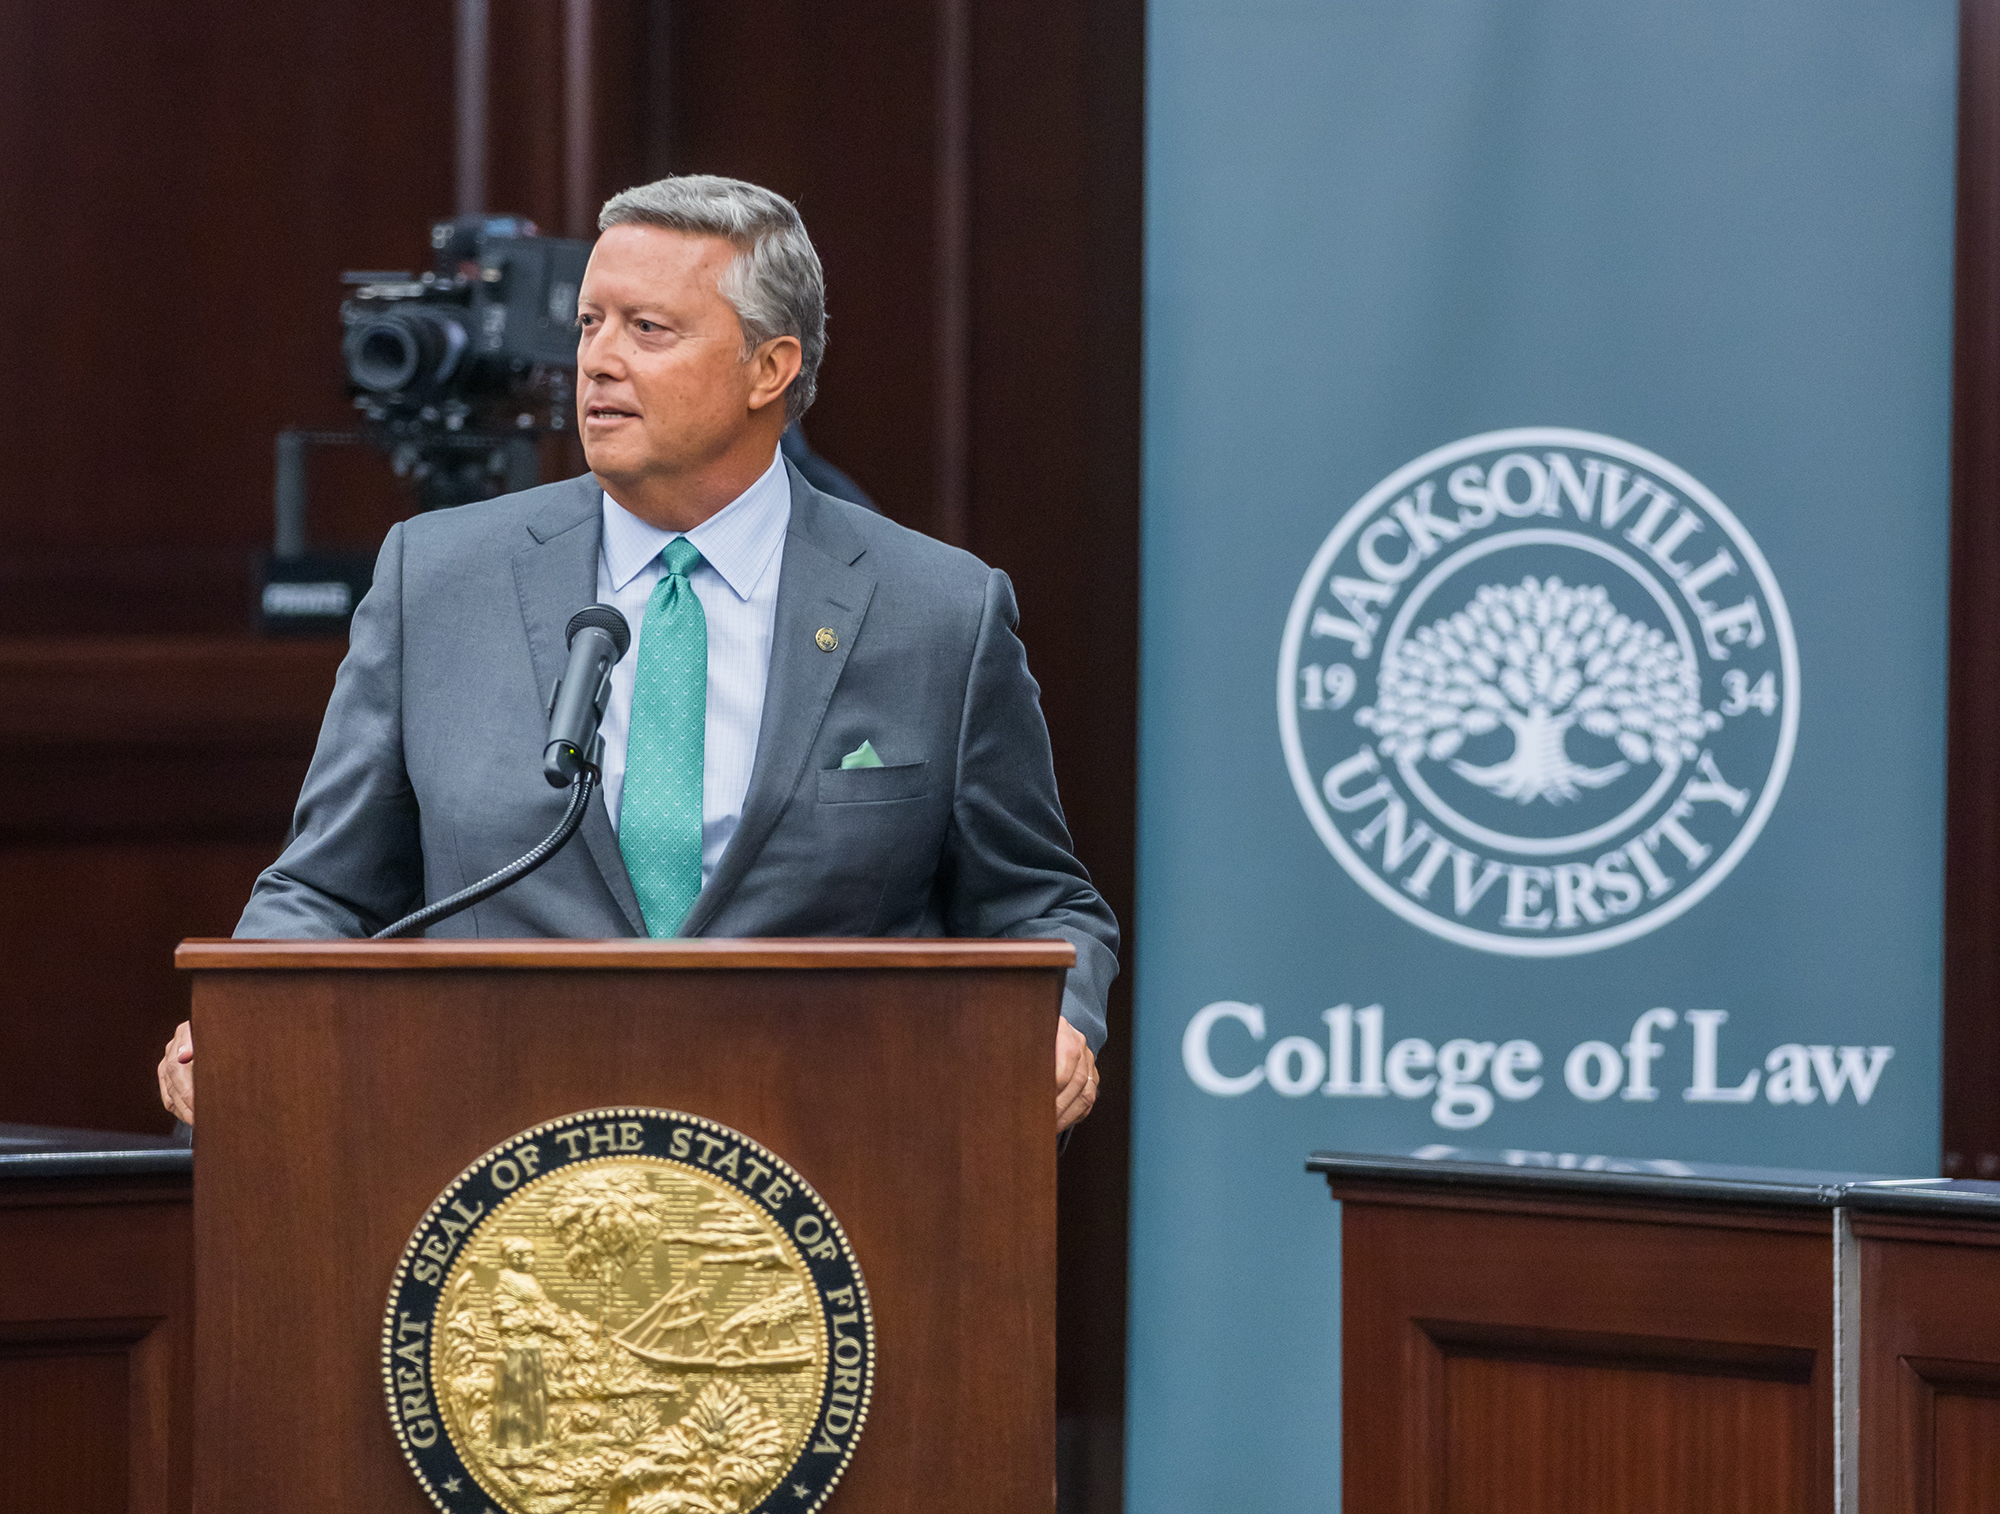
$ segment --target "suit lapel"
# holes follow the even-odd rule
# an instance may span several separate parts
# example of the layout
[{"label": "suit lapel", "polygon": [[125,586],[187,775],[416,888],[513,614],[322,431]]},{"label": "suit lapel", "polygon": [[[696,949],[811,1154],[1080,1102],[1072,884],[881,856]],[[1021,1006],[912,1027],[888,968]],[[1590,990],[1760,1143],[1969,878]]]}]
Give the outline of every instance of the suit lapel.
[{"label": "suit lapel", "polygon": [[[513,556],[513,569],[540,699],[546,699],[567,664],[566,628],[570,615],[597,599],[597,570],[602,534],[601,494],[593,478],[586,475],[557,487],[549,504],[527,524],[532,541]],[[646,935],[642,914],[600,792],[591,801],[579,834],[634,934]]]},{"label": "suit lapel", "polygon": [[[784,546],[765,699],[758,744],[740,824],[681,930],[686,937],[700,935],[749,870],[797,788],[835,688],[865,616],[876,582],[855,564],[866,548],[788,461],[793,509]],[[816,637],[822,629],[833,631],[838,643],[832,652],[823,651]]]}]

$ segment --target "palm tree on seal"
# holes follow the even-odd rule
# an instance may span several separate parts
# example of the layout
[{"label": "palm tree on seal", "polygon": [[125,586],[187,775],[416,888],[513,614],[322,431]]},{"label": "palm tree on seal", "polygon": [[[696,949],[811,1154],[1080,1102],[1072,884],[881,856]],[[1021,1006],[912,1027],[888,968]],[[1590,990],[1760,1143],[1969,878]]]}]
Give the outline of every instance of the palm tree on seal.
[{"label": "palm tree on seal", "polygon": [[581,1174],[567,1182],[548,1210],[548,1222],[564,1249],[565,1266],[572,1277],[597,1283],[599,1334],[604,1334],[613,1288],[619,1276],[635,1263],[661,1230],[666,1219],[664,1198],[653,1190],[643,1173],[615,1168]]}]

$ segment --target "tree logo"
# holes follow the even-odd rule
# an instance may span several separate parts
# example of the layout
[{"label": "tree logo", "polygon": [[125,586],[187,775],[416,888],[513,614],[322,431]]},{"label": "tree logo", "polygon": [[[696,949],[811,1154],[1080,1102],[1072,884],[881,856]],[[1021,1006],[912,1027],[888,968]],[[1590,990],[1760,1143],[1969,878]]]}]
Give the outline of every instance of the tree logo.
[{"label": "tree logo", "polygon": [[1277,707],[1287,765],[1308,818],[1341,866],[1379,901],[1434,934],[1469,947],[1518,956],[1561,956],[1612,947],[1664,925],[1714,890],[1755,840],[1779,795],[1793,750],[1798,716],[1798,660],[1789,614],[1765,559],[1735,516],[1699,482],[1655,454],[1608,436],[1551,427],[1483,433],[1439,449],[1398,470],[1353,506],[1321,546],[1291,605],[1280,660]]}]

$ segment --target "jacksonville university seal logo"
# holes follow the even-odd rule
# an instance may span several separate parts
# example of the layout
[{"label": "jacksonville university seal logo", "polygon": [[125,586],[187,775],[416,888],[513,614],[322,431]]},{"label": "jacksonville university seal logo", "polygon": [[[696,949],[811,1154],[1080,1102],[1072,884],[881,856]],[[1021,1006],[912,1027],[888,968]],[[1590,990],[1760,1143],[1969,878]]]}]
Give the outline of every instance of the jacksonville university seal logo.
[{"label": "jacksonville university seal logo", "polygon": [[1799,660],[1783,597],[1760,551],[1736,517],[1700,483],[1664,459],[1615,438],[1561,428],[1484,433],[1441,448],[1396,471],[1347,512],[1313,558],[1288,615],[1279,668],[1278,715],[1288,769],[1307,816],[1337,861],[1378,901],[1435,935],[1482,951],[1556,957],[1610,947],[1653,930],[1692,907],[1722,881],[1754,841],[1778,798],[1793,750],[1798,716]]},{"label": "jacksonville university seal logo", "polygon": [[416,1229],[396,1270],[383,1331],[383,1368],[393,1426],[412,1469],[438,1508],[470,1514],[741,1514],[819,1510],[848,1463],[868,1408],[874,1368],[873,1321],[860,1270],[837,1220],[796,1171],[756,1142],[708,1119],[661,1109],[615,1108],[579,1113],[527,1130],[479,1158],[442,1194]]}]

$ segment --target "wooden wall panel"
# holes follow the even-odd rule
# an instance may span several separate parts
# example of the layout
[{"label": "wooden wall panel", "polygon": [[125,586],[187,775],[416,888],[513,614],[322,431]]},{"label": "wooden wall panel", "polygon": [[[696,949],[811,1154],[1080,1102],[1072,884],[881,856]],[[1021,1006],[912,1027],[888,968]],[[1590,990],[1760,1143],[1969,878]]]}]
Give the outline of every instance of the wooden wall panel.
[{"label": "wooden wall panel", "polygon": [[0,894],[9,904],[0,914],[0,956],[21,968],[10,973],[13,1011],[0,1018],[0,1110],[10,1122],[165,1134],[174,1123],[159,1103],[154,1068],[173,1027],[188,1015],[186,983],[172,969],[172,948],[188,935],[228,935],[257,874],[276,855],[276,839],[268,843],[149,841],[17,845],[0,848]]},{"label": "wooden wall panel", "polygon": [[2000,1177],[2000,935],[1993,927],[2000,887],[2000,703],[1993,695],[2000,678],[2000,401],[2000,0],[1961,0],[1960,80],[1953,370],[1951,596],[1945,908],[1941,1171],[1950,1178]]},{"label": "wooden wall panel", "polygon": [[947,488],[939,468],[939,432],[962,421],[945,410],[937,379],[943,358],[936,278],[939,234],[938,153],[940,18],[946,7],[899,0],[856,0],[834,8],[801,0],[716,0],[699,5],[671,6],[672,162],[659,171],[719,173],[765,184],[796,201],[826,268],[830,332],[818,399],[805,424],[814,446],[852,474],[889,515],[908,526],[950,539],[957,537],[940,505]]},{"label": "wooden wall panel", "polygon": [[171,637],[103,636],[84,638],[0,638],[0,844],[125,839],[209,841],[252,839],[271,846],[282,838],[345,645],[338,641],[183,636]]},{"label": "wooden wall panel", "polygon": [[[251,6],[235,0],[94,0],[81,4],[0,6],[0,267],[0,321],[11,350],[0,381],[0,631],[240,630],[247,624],[248,557],[269,540],[273,435],[286,424],[343,426],[351,412],[340,389],[338,304],[344,267],[407,267],[422,254],[429,217],[449,208],[450,6],[357,2]],[[405,507],[386,468],[350,466],[320,517],[330,538],[372,542]]]},{"label": "wooden wall panel", "polygon": [[0,1450],[0,1470],[11,1498],[23,1509],[61,1509],[75,1514],[125,1514],[130,1478],[127,1443],[129,1352],[128,1342],[74,1340],[12,1344],[0,1339],[0,1421],[7,1425],[5,1448]]},{"label": "wooden wall panel", "polygon": [[189,636],[169,638],[0,639],[0,900],[0,951],[10,965],[10,1012],[0,1020],[0,1118],[17,1122],[163,1132],[172,1122],[158,1104],[152,1068],[173,1026],[186,1015],[186,985],[172,969],[171,950],[183,936],[229,933],[255,876],[277,853],[343,647],[336,643]]},{"label": "wooden wall panel", "polygon": [[81,1181],[26,1179],[0,1181],[0,1309],[0,1502],[11,1511],[63,1510],[65,1514],[187,1514],[190,1504],[192,1258],[189,1183],[183,1178]]},{"label": "wooden wall panel", "polygon": [[1444,1509],[1450,1514],[1546,1514],[1553,1510],[1613,1510],[1628,1514],[1799,1514],[1809,1508],[1810,1464],[1816,1445],[1808,1385],[1781,1379],[1448,1354],[1444,1366]]},{"label": "wooden wall panel", "polygon": [[1994,1508],[2000,1489],[2000,1234],[1993,1227],[1856,1214],[1861,1319],[1860,1362],[1860,1508],[1868,1514],[1981,1514]]},{"label": "wooden wall panel", "polygon": [[1343,1205],[1343,1507],[1380,1514],[1588,1509],[1832,1513],[1831,1220],[1826,1214],[1606,1205],[1346,1191],[1334,1184]]},{"label": "wooden wall panel", "polygon": [[1990,1387],[1986,1393],[1939,1392],[1933,1406],[1934,1507],[1938,1514],[1974,1514],[1991,1509],[2000,1488],[2000,1387]]}]

